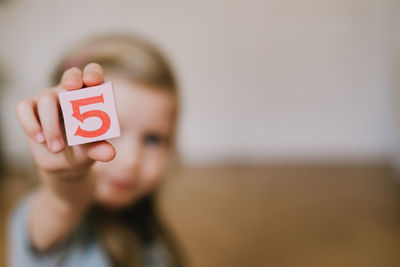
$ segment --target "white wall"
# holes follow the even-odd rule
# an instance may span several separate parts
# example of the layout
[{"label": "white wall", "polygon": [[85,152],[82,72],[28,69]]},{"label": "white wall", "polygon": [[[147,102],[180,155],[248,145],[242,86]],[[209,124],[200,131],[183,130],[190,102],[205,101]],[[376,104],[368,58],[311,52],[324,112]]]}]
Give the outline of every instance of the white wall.
[{"label": "white wall", "polygon": [[234,161],[346,161],[385,160],[390,156],[393,143],[393,78],[391,62],[392,53],[391,32],[396,26],[390,23],[395,0],[282,0],[247,1],[219,0],[187,1],[180,0],[164,1],[94,1],[10,0],[0,6],[0,65],[8,74],[9,82],[1,97],[3,130],[7,156],[11,161],[27,157],[25,140],[14,115],[14,107],[19,99],[33,94],[46,86],[52,66],[70,45],[93,34],[112,31],[132,32],[142,34],[152,39],[165,49],[175,63],[183,90],[184,103],[179,145],[185,160],[190,163],[199,164]]},{"label": "white wall", "polygon": [[400,21],[400,1],[395,1],[395,4],[393,6],[393,16],[392,24],[396,26],[392,29],[392,39],[393,49],[395,52],[393,63],[394,67],[393,76],[394,84],[393,88],[392,101],[394,104],[393,112],[394,116],[394,130],[395,136],[392,148],[392,160],[396,169],[398,174],[398,178],[400,179],[400,33],[399,29]]}]

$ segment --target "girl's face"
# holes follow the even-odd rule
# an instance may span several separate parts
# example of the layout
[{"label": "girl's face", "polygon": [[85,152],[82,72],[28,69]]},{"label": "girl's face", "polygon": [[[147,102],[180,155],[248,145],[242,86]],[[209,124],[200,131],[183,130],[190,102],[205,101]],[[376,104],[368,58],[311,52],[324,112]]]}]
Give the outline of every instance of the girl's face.
[{"label": "girl's face", "polygon": [[96,162],[93,167],[93,173],[96,180],[95,196],[97,201],[109,207],[120,208],[131,204],[136,200],[153,189],[159,182],[167,162],[174,133],[176,108],[176,99],[172,93],[164,90],[136,84],[124,78],[115,76],[106,78],[113,81],[113,85],[118,118],[121,132],[121,136],[109,141],[116,148],[116,157],[109,163]]}]

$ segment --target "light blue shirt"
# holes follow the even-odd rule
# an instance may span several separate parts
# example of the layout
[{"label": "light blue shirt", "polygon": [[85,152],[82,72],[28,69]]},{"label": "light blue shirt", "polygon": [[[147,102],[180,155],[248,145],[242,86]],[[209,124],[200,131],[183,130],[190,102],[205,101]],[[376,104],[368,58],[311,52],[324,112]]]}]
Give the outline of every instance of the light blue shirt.
[{"label": "light blue shirt", "polygon": [[[111,267],[112,265],[110,260],[107,256],[105,249],[96,237],[94,232],[84,220],[70,236],[67,241],[45,253],[38,252],[32,245],[29,239],[28,230],[28,216],[31,209],[32,197],[29,195],[20,201],[13,213],[9,225],[9,253],[8,258],[10,267],[51,267],[55,266],[70,267],[84,266],[87,267]],[[145,266],[154,267],[167,267],[158,246],[151,246],[145,249]]]}]

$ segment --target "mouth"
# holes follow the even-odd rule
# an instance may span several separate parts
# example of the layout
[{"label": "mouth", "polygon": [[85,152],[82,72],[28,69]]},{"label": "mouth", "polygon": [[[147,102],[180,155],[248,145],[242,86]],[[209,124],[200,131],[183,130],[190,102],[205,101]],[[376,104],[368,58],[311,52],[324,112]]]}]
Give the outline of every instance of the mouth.
[{"label": "mouth", "polygon": [[125,178],[109,177],[111,178],[107,179],[108,184],[113,188],[120,191],[125,191],[132,190],[133,188],[133,181],[132,183],[131,179]]}]

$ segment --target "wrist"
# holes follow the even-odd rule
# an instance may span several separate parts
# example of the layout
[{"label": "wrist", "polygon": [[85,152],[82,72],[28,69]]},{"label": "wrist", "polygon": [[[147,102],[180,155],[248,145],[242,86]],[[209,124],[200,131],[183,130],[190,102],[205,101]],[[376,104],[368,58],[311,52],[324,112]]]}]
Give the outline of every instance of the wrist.
[{"label": "wrist", "polygon": [[81,216],[87,209],[91,205],[92,201],[92,191],[86,190],[78,190],[74,188],[67,188],[63,190],[55,190],[55,189],[45,185],[42,185],[38,191],[38,203],[39,203],[50,210],[55,214],[62,216],[64,215],[70,217]]},{"label": "wrist", "polygon": [[89,171],[91,164],[90,165],[78,167],[70,169],[64,170],[51,170],[39,169],[39,173],[42,178],[46,181],[48,180],[52,180],[54,182],[83,182],[83,181],[86,177]]},{"label": "wrist", "polygon": [[49,201],[49,203],[55,203],[52,205],[61,211],[67,213],[79,213],[85,211],[87,207],[91,204],[95,186],[93,178],[89,177],[87,169],[84,172],[81,170],[77,172],[50,173],[41,171],[42,184],[41,185],[39,191],[43,198]]}]

